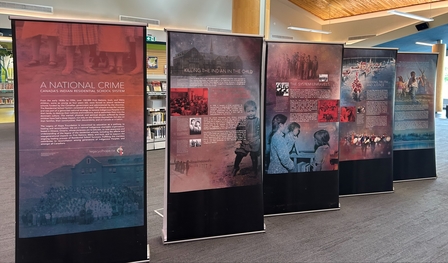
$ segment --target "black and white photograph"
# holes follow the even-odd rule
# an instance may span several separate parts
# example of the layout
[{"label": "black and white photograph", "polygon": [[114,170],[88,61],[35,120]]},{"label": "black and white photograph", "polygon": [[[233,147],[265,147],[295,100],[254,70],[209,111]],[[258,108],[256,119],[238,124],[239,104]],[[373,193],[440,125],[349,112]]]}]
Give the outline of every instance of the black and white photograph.
[{"label": "black and white photograph", "polygon": [[196,135],[201,134],[201,122],[202,124],[201,118],[189,118],[189,125],[190,135]]},{"label": "black and white photograph", "polygon": [[287,82],[277,82],[276,85],[276,96],[289,96],[289,83]]},{"label": "black and white photograph", "polygon": [[190,139],[189,141],[190,147],[201,147],[202,143],[201,139]]}]

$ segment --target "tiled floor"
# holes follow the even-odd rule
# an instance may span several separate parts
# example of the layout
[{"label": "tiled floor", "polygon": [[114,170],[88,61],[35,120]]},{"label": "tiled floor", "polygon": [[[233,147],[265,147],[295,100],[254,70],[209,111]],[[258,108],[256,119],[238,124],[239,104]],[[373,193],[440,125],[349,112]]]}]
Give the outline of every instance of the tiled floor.
[{"label": "tiled floor", "polygon": [[10,107],[12,108],[0,108],[0,123],[10,123],[14,122],[14,108]]}]

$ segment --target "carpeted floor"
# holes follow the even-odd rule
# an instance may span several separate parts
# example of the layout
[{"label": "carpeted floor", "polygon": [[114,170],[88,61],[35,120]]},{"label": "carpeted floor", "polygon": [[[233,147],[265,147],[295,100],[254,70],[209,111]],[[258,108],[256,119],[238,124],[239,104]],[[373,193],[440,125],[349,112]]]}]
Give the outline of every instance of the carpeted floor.
[{"label": "carpeted floor", "polygon": [[[165,152],[161,150],[148,152],[148,241],[151,251],[151,262],[397,262],[448,262],[448,162],[445,151],[448,147],[448,143],[443,134],[448,133],[448,119],[438,118],[436,122],[437,180],[429,180],[395,183],[395,193],[341,198],[341,211],[289,215],[265,218],[266,233],[167,245],[163,245],[161,239],[162,219],[153,210],[163,208],[164,174],[164,165]],[[14,124],[0,124],[0,241],[0,262],[14,262],[14,227],[15,195]]]}]

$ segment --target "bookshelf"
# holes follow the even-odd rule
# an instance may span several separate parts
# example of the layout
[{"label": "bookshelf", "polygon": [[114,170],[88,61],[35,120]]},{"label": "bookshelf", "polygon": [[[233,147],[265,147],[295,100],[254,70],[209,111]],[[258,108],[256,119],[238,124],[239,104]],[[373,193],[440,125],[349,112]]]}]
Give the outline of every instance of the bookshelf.
[{"label": "bookshelf", "polygon": [[167,60],[166,51],[166,42],[147,42],[146,48],[147,52],[146,54],[147,66],[147,117],[147,150],[165,149],[166,131],[167,133],[166,124],[166,88],[167,90],[166,73]]},{"label": "bookshelf", "polygon": [[[152,150],[161,149],[165,148],[165,141],[167,129],[166,128],[166,83],[166,75],[148,75],[147,78],[147,123],[147,150]],[[162,91],[162,83],[164,83],[164,88]]]}]

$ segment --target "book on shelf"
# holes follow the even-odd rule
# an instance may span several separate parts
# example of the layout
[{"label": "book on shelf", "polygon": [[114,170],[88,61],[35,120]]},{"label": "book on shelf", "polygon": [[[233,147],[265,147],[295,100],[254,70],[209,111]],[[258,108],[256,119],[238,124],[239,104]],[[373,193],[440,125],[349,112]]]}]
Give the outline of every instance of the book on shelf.
[{"label": "book on shelf", "polygon": [[14,88],[14,84],[12,83],[1,83],[0,86],[0,90],[13,90]]},{"label": "book on shelf", "polygon": [[161,124],[165,124],[166,122],[166,112],[164,111],[159,111],[155,112],[149,112],[148,114],[147,123],[151,125]]},{"label": "book on shelf", "polygon": [[166,137],[166,126],[160,126],[156,127],[148,127],[147,130],[147,139],[149,140],[162,139]]},{"label": "book on shelf", "polygon": [[162,90],[162,86],[161,81],[149,81],[147,84],[147,92],[161,92]]},{"label": "book on shelf", "polygon": [[0,103],[1,104],[14,104],[14,98],[12,97],[2,97]]},{"label": "book on shelf", "polygon": [[151,92],[152,91],[156,92],[160,92],[162,91],[161,82],[162,81],[152,81],[151,80],[150,85],[152,88]]}]

